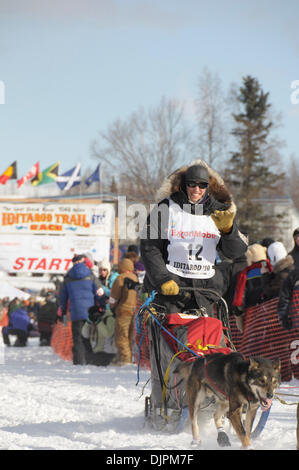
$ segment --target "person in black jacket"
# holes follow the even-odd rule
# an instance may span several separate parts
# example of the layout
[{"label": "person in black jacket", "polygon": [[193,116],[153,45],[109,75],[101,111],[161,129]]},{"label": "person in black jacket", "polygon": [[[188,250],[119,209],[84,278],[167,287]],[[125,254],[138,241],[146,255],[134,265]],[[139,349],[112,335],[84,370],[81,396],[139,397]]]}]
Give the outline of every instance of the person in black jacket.
[{"label": "person in black jacket", "polygon": [[38,329],[40,336],[40,346],[50,346],[53,328],[57,320],[57,313],[58,309],[57,300],[54,294],[49,292],[46,296],[40,303],[39,309],[37,311],[36,316],[38,325]]},{"label": "person in black jacket", "polygon": [[272,272],[263,274],[262,278],[263,284],[263,288],[265,299],[268,300],[279,296],[280,289],[284,281],[287,277],[289,273],[295,269],[294,258],[290,255],[288,255],[286,250],[284,246],[281,242],[274,242],[268,246],[267,251],[267,255],[270,261],[273,268]]},{"label": "person in black jacket", "polygon": [[299,291],[299,269],[294,269],[296,270],[291,271],[288,276],[285,280],[280,289],[278,305],[277,310],[279,320],[281,325],[284,329],[289,330],[292,328],[292,322],[289,313],[292,300],[295,291]]},{"label": "person in black jacket", "polygon": [[[204,314],[212,315],[212,306],[217,297],[211,290],[220,295],[224,294],[228,288],[229,282],[224,270],[219,269],[215,264],[217,250],[221,251],[223,256],[230,259],[240,258],[246,252],[248,243],[246,237],[240,233],[235,221],[236,208],[231,195],[220,176],[201,160],[196,160],[190,166],[186,166],[174,172],[167,180],[161,189],[164,194],[160,201],[154,208],[148,217],[147,222],[141,237],[141,257],[146,271],[144,286],[148,292],[157,291],[155,302],[166,307],[168,313],[196,309],[200,309]],[[187,296],[181,287],[191,289]],[[200,289],[209,289],[205,291]]]},{"label": "person in black jacket", "polygon": [[293,257],[295,266],[297,268],[299,268],[299,227],[296,229],[295,229],[293,233],[294,245],[293,249],[289,252],[289,256],[290,255]]}]

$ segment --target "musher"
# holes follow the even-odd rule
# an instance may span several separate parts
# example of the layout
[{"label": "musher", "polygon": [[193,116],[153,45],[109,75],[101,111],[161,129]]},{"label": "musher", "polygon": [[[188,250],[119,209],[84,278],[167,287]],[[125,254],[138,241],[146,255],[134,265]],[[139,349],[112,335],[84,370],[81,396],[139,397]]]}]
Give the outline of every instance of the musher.
[{"label": "musher", "polygon": [[204,314],[212,316],[212,304],[217,298],[210,293],[204,293],[196,290],[188,293],[179,291],[181,287],[212,289],[220,295],[224,295],[229,285],[229,273],[221,269],[221,263],[215,267],[217,251],[221,252],[221,256],[230,259],[238,258],[245,254],[248,244],[247,239],[239,230],[235,221],[236,207],[229,191],[221,177],[202,160],[197,160],[189,166],[185,166],[171,174],[162,186],[160,202],[153,209],[147,219],[147,223],[141,238],[141,255],[146,271],[144,283],[145,288],[148,292],[157,291],[155,303],[166,307],[167,313],[180,312],[192,309],[199,309]]}]

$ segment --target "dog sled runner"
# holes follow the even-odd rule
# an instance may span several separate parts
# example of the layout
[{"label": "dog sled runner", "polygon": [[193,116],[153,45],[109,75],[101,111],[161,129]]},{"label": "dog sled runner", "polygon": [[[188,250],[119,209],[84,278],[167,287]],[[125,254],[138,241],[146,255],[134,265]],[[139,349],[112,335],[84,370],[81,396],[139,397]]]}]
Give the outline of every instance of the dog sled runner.
[{"label": "dog sled runner", "polygon": [[[212,354],[217,353],[229,354],[235,350],[232,339],[229,325],[228,310],[225,300],[214,291],[202,289],[206,294],[210,293],[214,301],[213,316],[207,317],[200,310],[193,310],[182,313],[167,313],[163,307],[155,303],[155,291],[139,309],[136,319],[136,327],[138,340],[139,358],[147,356],[150,373],[151,391],[150,395],[145,397],[145,425],[151,429],[159,431],[176,432],[182,428],[188,416],[188,412],[185,389],[186,383],[184,379],[174,372],[182,362],[191,362],[199,358],[208,357]],[[261,414],[260,420],[254,431],[256,437],[260,434],[267,420],[270,410]],[[200,410],[213,409],[215,402],[211,397]]]}]

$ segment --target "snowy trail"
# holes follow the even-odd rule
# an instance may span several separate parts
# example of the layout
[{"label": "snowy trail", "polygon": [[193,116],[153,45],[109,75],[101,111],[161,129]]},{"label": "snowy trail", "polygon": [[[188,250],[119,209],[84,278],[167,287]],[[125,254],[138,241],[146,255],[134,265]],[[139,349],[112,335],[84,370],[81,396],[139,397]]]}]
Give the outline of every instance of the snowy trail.
[{"label": "snowy trail", "polygon": [[[150,376],[148,371],[140,370],[140,380],[137,386],[137,368],[134,364],[123,367],[110,366],[106,368],[91,366],[74,366],[53,353],[51,348],[39,347],[37,338],[30,338],[27,348],[2,348],[4,360],[0,366],[3,398],[0,416],[0,450],[124,450],[128,451],[149,450],[190,450],[191,435],[189,425],[181,432],[174,434],[158,433],[144,428],[144,397],[150,393],[149,383],[143,392],[143,387]],[[296,406],[283,405],[275,399],[264,431],[254,443],[255,450],[296,450]],[[216,443],[216,433],[213,423],[205,417],[205,432],[202,446],[203,450],[219,449]],[[299,394],[299,380],[293,380],[292,382],[281,384],[283,393]],[[231,432],[227,423],[232,445],[231,450],[240,450],[239,440]],[[285,402],[298,401],[298,397],[284,397]]]}]

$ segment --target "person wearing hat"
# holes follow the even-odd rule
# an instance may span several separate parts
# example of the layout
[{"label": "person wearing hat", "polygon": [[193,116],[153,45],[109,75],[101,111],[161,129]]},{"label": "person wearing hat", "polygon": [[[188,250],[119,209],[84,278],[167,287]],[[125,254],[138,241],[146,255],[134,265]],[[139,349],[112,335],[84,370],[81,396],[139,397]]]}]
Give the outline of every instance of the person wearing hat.
[{"label": "person wearing hat", "polygon": [[299,291],[299,269],[295,269],[289,273],[287,277],[284,281],[280,289],[278,302],[277,309],[278,318],[281,325],[283,329],[289,330],[297,326],[298,329],[298,320],[296,325],[292,325],[292,321],[291,314],[293,308],[298,312],[298,300],[296,303],[296,298],[298,299]]},{"label": "person wearing hat", "polygon": [[138,279],[134,271],[134,265],[131,259],[125,258],[120,261],[118,271],[119,271],[119,275],[114,282],[110,294],[109,302],[111,310],[115,315],[115,344],[118,352],[117,363],[119,365],[124,365],[132,362],[132,353],[134,326],[134,317],[137,300],[137,294],[135,288],[129,288],[126,280],[134,281],[132,283],[138,283]]},{"label": "person wearing hat", "polygon": [[31,327],[30,317],[27,311],[28,302],[24,301],[20,301],[18,307],[11,314],[9,318],[9,322],[8,326],[4,327],[2,330],[3,341],[5,345],[10,346],[10,335],[17,337],[13,346],[20,347],[24,347],[27,345],[27,341]]},{"label": "person wearing hat", "polygon": [[[150,293],[154,290],[158,293],[154,301],[166,307],[168,313],[183,311],[191,309],[199,309],[212,316],[213,303],[217,297],[199,290],[202,288],[215,290],[222,296],[228,287],[228,281],[225,277],[225,273],[215,266],[216,255],[218,250],[226,257],[230,259],[240,258],[246,251],[248,243],[246,238],[239,230],[235,221],[236,209],[232,196],[221,177],[202,160],[196,160],[191,165],[181,168],[168,177],[162,186],[158,196],[160,200],[149,215],[141,237],[141,258],[146,270],[144,285],[145,289]],[[187,294],[179,291],[182,287],[197,288]]]},{"label": "person wearing hat", "polygon": [[295,266],[297,270],[299,267],[299,227],[295,229],[293,233],[294,245],[293,249],[289,252],[289,256],[290,255],[293,257]]},{"label": "person wearing hat", "polygon": [[83,365],[87,363],[87,353],[81,333],[82,327],[88,317],[88,309],[94,305],[96,295],[100,295],[101,285],[99,281],[85,263],[86,258],[85,255],[75,255],[72,260],[73,266],[65,276],[63,284],[60,293],[59,300],[62,316],[65,317],[69,308],[72,329],[73,347],[73,365]]},{"label": "person wearing hat", "polygon": [[119,273],[116,271],[112,270],[111,264],[110,263],[107,259],[103,259],[99,264],[99,279],[101,283],[104,290],[105,296],[109,298],[111,289],[116,278],[118,277]]},{"label": "person wearing hat", "polygon": [[294,260],[292,256],[287,254],[287,250],[281,242],[277,241],[273,241],[267,248],[267,255],[273,268],[273,272],[264,273],[262,277],[264,288],[264,295],[267,300],[278,297],[280,289],[284,281],[287,277],[289,273],[295,269]]},{"label": "person wearing hat", "polygon": [[272,273],[273,268],[270,261],[267,257],[267,249],[260,244],[256,243],[249,246],[246,253],[247,263],[248,266],[241,271],[238,275],[235,291],[233,299],[231,312],[235,315],[236,324],[240,332],[243,332],[243,327],[246,311],[247,308],[258,304],[268,299],[265,296],[263,277],[268,273]]}]

